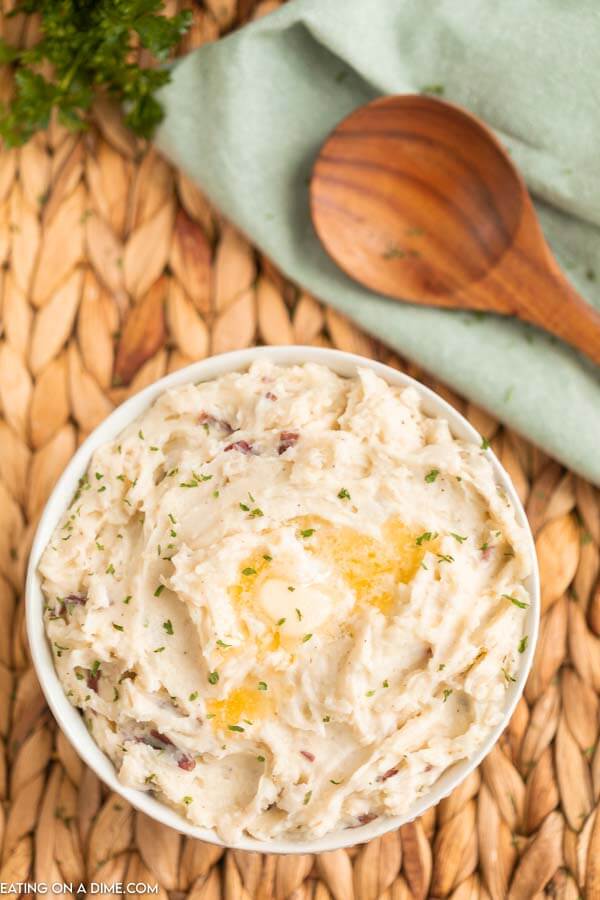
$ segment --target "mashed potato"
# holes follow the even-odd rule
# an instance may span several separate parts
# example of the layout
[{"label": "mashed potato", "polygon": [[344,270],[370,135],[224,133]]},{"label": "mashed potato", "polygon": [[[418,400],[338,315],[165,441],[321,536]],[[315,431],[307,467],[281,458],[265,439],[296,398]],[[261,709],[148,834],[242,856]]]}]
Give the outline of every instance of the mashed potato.
[{"label": "mashed potato", "polygon": [[527,642],[524,625],[529,598],[522,582],[529,572],[526,538],[508,499],[497,486],[486,449],[454,439],[445,420],[424,415],[415,389],[391,387],[368,369],[347,380],[316,364],[283,368],[261,360],[247,371],[168,391],[115,441],[99,448],[41,560],[47,633],[66,694],[81,711],[96,742],[112,759],[124,784],[154,793],[198,825],[211,827],[232,843],[244,832],[263,839],[280,835],[306,837],[404,812],[451,764],[472,754],[502,717],[504,698]]}]

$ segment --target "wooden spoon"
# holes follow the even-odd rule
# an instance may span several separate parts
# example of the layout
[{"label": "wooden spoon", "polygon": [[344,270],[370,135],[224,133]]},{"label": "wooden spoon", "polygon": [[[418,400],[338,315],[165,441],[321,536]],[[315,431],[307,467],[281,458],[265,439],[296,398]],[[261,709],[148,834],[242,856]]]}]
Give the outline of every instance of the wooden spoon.
[{"label": "wooden spoon", "polygon": [[334,129],[323,145],[315,163],[310,188],[312,218],[319,237],[330,256],[348,275],[375,291],[398,299],[431,306],[480,310],[515,316],[541,327],[571,344],[600,365],[600,314],[580,297],[562,274],[545,241],[524,181],[492,132],[464,109],[428,96],[408,95],[379,98],[352,113]]}]

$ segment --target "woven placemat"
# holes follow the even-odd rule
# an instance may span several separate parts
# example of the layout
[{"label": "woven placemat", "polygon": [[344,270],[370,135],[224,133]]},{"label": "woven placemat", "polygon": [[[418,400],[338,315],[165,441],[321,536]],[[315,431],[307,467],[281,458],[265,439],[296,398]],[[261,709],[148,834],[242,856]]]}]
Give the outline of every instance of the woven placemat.
[{"label": "woven placemat", "polygon": [[[195,900],[269,898],[356,900],[446,898],[457,900],[600,897],[600,777],[599,716],[600,672],[599,502],[597,492],[481,411],[398,359],[335,312],[297,290],[210,206],[198,189],[124,129],[115,111],[100,103],[92,132],[77,137],[55,125],[21,150],[0,152],[0,244],[2,316],[0,347],[0,695],[1,882],[146,882],[159,884],[161,895]],[[124,398],[168,372],[207,355],[247,346],[255,342],[334,346],[383,360],[422,378],[462,411],[489,440],[513,478],[536,534],[543,582],[543,617],[538,651],[526,692],[498,746],[455,793],[419,820],[365,846],[315,856],[280,857],[231,852],[185,838],[149,820],[106,791],[58,731],[46,707],[29,660],[23,622],[23,575],[35,523],[53,484],[80,441]],[[194,8],[194,25],[181,50],[185,51],[279,4],[207,0]],[[8,89],[0,76],[0,97]]]}]

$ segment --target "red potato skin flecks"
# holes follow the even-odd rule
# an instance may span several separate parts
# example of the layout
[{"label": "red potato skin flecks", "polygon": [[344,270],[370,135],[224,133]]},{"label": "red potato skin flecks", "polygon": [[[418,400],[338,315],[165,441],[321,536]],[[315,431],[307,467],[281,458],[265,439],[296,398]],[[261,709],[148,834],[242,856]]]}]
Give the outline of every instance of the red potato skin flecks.
[{"label": "red potato skin flecks", "polygon": [[358,820],[361,825],[367,824],[379,817],[373,813],[362,814],[362,815],[358,816]]},{"label": "red potato skin flecks", "polygon": [[254,453],[253,445],[244,440],[240,440],[230,444],[224,448],[224,453],[233,450],[237,450],[247,455]]},{"label": "red potato skin flecks", "polygon": [[150,736],[159,742],[167,746],[174,746],[173,742],[168,737],[157,730],[153,728],[150,732]]},{"label": "red potato skin flecks", "polygon": [[358,820],[356,825],[347,826],[348,829],[353,829],[368,824],[378,818],[378,815],[373,813],[367,813],[358,816],[357,818]]},{"label": "red potato skin flecks", "polygon": [[90,669],[86,679],[86,683],[89,689],[94,691],[95,693],[99,693],[99,685],[100,673],[99,669],[94,675]]},{"label": "red potato skin flecks", "polygon": [[[149,738],[144,738],[138,739],[143,742],[155,747],[157,743],[165,747],[171,747],[175,748],[176,746],[170,738],[156,729],[152,729],[149,734]],[[190,756],[182,751],[177,750],[175,757],[178,767],[186,771],[193,771],[196,766],[195,760]]]},{"label": "red potato skin flecks", "polygon": [[299,438],[299,434],[295,432],[283,431],[280,435],[280,442],[278,448],[278,454],[281,455],[296,444]]},{"label": "red potato skin flecks", "polygon": [[232,434],[234,430],[228,422],[222,419],[219,419],[203,411],[198,418],[198,423],[202,425],[217,426],[223,430],[227,434]]}]

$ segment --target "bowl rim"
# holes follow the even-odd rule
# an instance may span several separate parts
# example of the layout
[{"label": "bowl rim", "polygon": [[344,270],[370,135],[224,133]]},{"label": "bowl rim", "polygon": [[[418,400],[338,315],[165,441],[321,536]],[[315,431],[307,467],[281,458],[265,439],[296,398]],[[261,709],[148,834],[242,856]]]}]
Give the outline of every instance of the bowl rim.
[{"label": "bowl rim", "polygon": [[27,632],[33,665],[46,700],[59,726],[81,758],[110,789],[124,798],[136,809],[183,834],[226,848],[268,853],[319,853],[348,847],[371,840],[412,821],[452,792],[480,763],[491,750],[506,727],[523,692],[533,659],[538,636],[540,613],[540,582],[534,539],[522,504],[509,476],[491,449],[487,450],[498,484],[503,488],[514,507],[517,520],[525,529],[532,572],[526,580],[531,599],[526,622],[528,641],[515,682],[507,689],[502,719],[489,733],[477,752],[447,769],[427,792],[403,815],[378,818],[367,824],[353,828],[334,829],[321,837],[298,840],[285,838],[262,840],[244,835],[235,843],[224,842],[214,830],[195,826],[176,811],[148,793],[121,785],[113,764],[90,735],[79,712],[69,702],[58,677],[44,627],[41,582],[37,569],[40,558],[96,449],[116,436],[151,405],[165,390],[185,384],[211,380],[229,372],[246,370],[256,359],[266,359],[283,366],[317,362],[344,376],[354,375],[358,368],[369,368],[391,385],[415,387],[426,413],[447,418],[453,436],[481,445],[482,437],[466,418],[439,395],[412,377],[375,360],[335,349],[295,345],[271,347],[255,347],[212,356],[171,373],[151,384],[114,409],[90,434],[73,455],[49,496],[37,526],[28,561],[25,589]]}]

